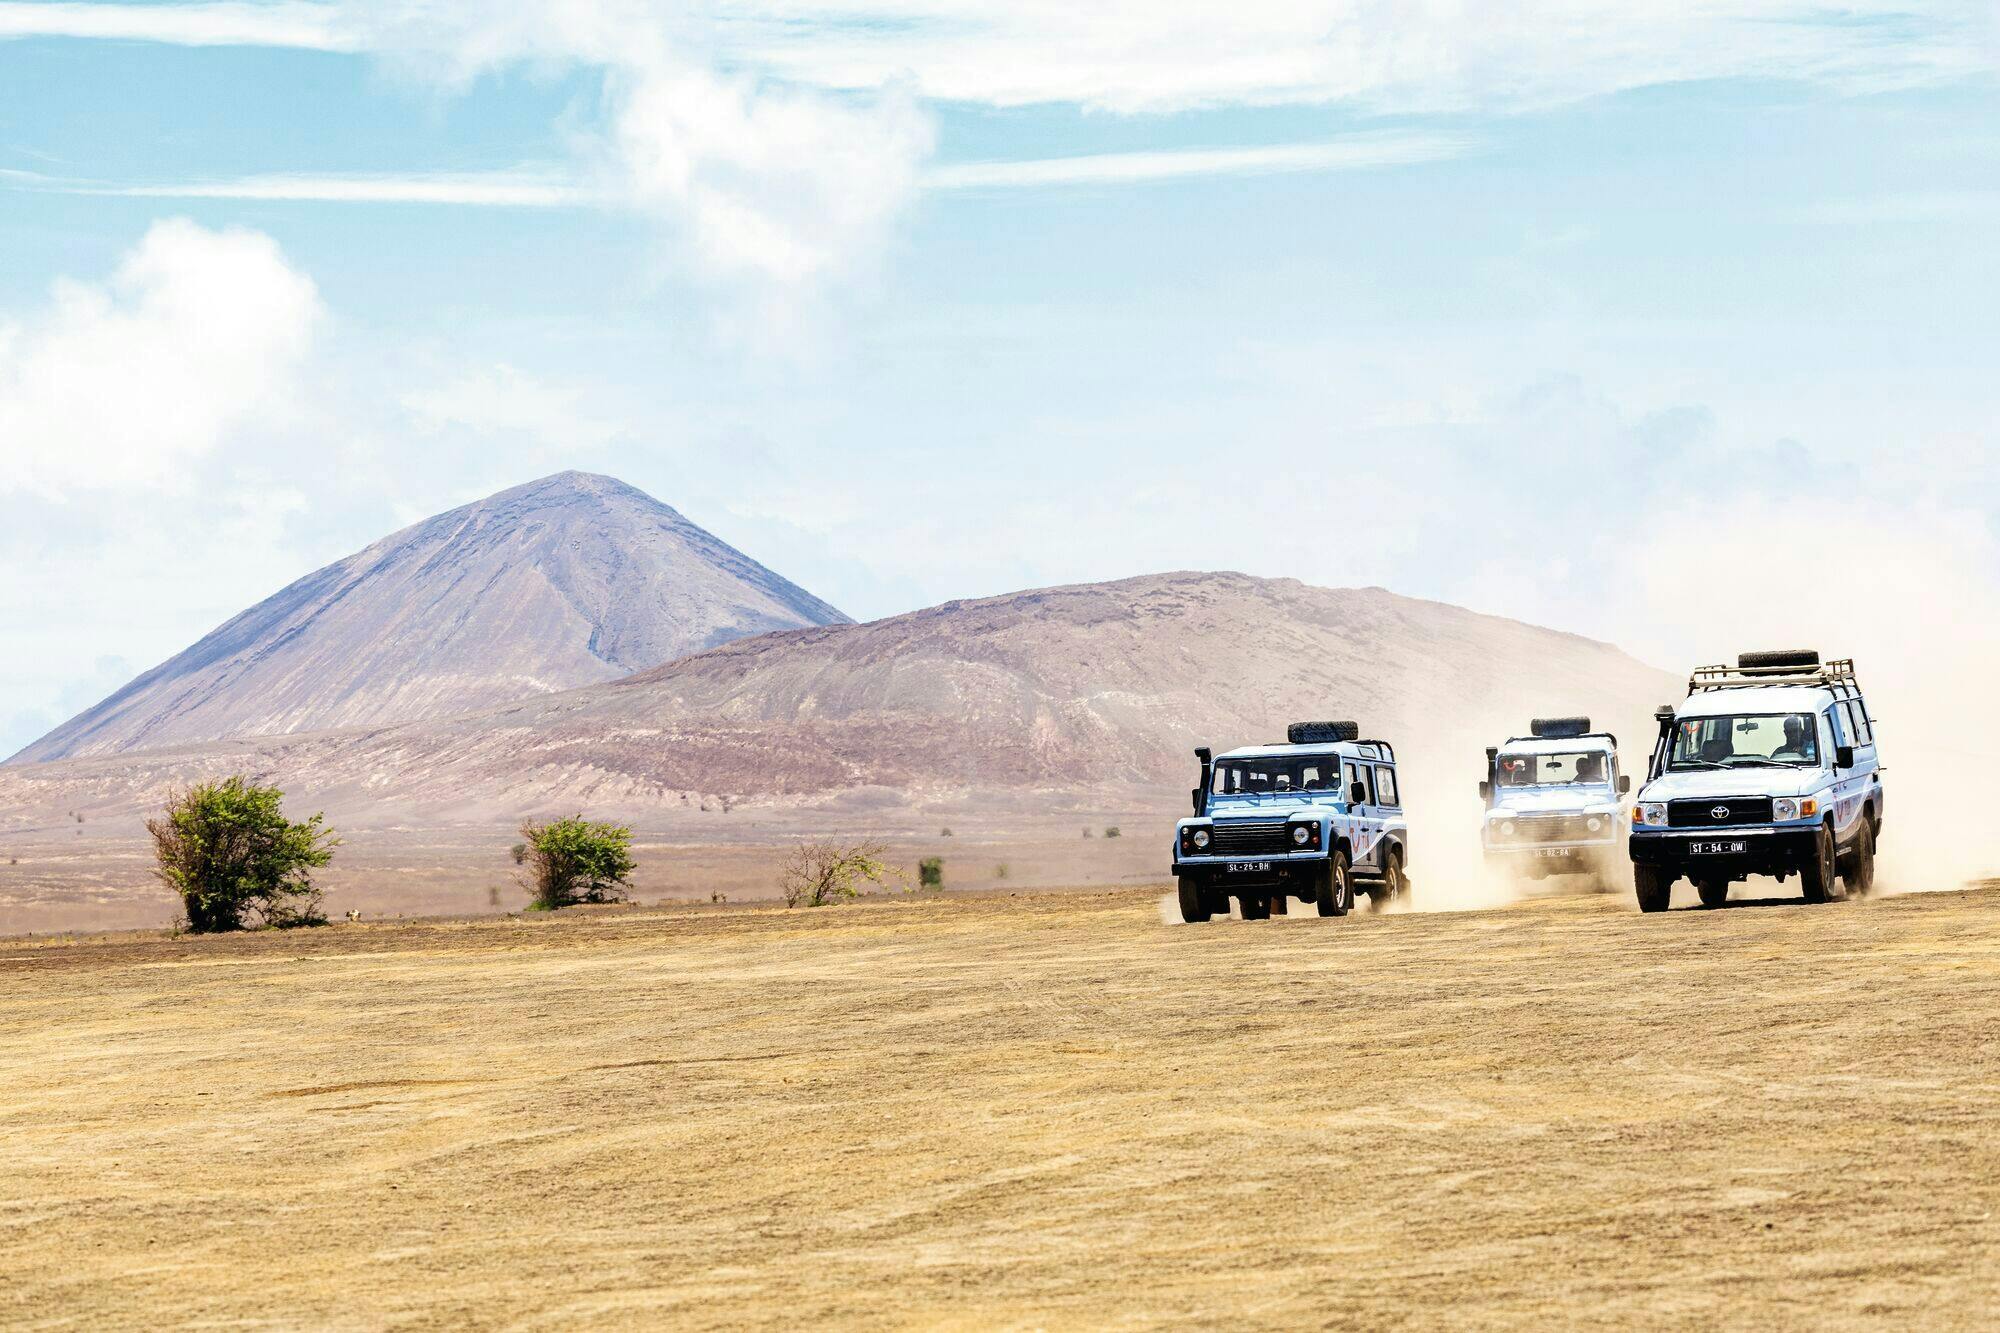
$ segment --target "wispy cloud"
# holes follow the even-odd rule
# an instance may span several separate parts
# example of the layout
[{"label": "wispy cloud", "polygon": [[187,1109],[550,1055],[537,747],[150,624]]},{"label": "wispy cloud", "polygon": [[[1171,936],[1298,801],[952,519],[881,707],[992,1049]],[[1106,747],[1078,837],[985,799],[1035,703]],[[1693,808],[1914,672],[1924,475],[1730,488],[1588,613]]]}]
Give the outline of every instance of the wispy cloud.
[{"label": "wispy cloud", "polygon": [[1331,141],[1246,147],[1202,148],[1086,155],[1030,160],[968,162],[936,166],[923,178],[927,187],[940,190],[1004,189],[1093,184],[1128,184],[1201,177],[1327,172],[1443,160],[1463,155],[1471,148],[1468,140],[1442,135],[1384,133],[1355,135]]},{"label": "wispy cloud", "polygon": [[596,206],[615,201],[615,193],[587,187],[565,179],[496,172],[490,173],[327,175],[264,175],[231,180],[114,186],[80,185],[64,186],[65,192],[159,198],[485,206],[513,208],[560,208]]},{"label": "wispy cloud", "polygon": [[355,52],[365,46],[358,33],[343,30],[343,10],[337,5],[280,0],[270,3],[203,3],[119,4],[0,0],[0,38],[63,37],[139,41],[198,46],[241,45]]}]

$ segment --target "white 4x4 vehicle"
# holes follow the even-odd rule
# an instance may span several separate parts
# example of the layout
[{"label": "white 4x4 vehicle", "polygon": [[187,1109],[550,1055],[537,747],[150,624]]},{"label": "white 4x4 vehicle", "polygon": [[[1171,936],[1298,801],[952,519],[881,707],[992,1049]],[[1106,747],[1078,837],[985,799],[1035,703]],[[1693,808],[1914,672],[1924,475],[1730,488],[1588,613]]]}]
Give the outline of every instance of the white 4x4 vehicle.
[{"label": "white 4x4 vehicle", "polygon": [[1752,875],[1799,876],[1806,901],[1817,902],[1870,890],[1885,798],[1874,727],[1850,660],[1822,664],[1816,651],[1743,653],[1736,667],[1706,667],[1693,673],[1685,701],[1659,710],[1660,732],[1645,784],[1636,798],[1629,844],[1639,905],[1644,912],[1664,911],[1676,880],[1690,878],[1706,907],[1724,904],[1730,884]]},{"label": "white 4x4 vehicle", "polygon": [[1534,719],[1529,737],[1516,737],[1487,750],[1487,775],[1478,788],[1487,807],[1481,835],[1486,862],[1537,880],[1552,875],[1589,876],[1600,889],[1608,888],[1614,866],[1622,866],[1626,828],[1623,797],[1631,790],[1631,779],[1620,772],[1617,741],[1610,733],[1592,732],[1588,717]]}]

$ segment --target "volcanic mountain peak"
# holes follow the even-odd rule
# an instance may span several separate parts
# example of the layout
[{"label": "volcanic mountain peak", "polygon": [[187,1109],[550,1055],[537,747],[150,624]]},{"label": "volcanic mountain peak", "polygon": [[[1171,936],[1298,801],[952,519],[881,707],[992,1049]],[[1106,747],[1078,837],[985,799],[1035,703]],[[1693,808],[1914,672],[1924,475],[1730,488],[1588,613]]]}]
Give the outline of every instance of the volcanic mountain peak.
[{"label": "volcanic mountain peak", "polygon": [[303,578],[232,620],[14,757],[34,761],[180,745],[231,737],[370,725],[461,713],[536,694],[602,682],[747,635],[800,626],[845,622],[845,616],[647,495],[611,477],[571,471],[529,482],[415,524]]}]

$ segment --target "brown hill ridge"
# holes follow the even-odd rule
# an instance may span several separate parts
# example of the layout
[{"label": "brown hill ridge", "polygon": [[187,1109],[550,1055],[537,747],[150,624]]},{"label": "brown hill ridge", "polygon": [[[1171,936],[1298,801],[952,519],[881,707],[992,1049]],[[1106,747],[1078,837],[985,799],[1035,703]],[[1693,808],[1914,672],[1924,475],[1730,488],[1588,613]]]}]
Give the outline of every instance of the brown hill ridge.
[{"label": "brown hill ridge", "polygon": [[16,755],[24,762],[180,746],[227,737],[316,731],[455,714],[612,679],[743,636],[802,625],[844,623],[846,617],[646,495],[613,478],[567,471],[433,517],[295,582]]},{"label": "brown hill ridge", "polygon": [[1405,751],[1407,766],[1473,786],[1483,745],[1522,729],[1532,713],[1589,711],[1603,724],[1636,732],[1670,681],[1607,644],[1376,589],[1327,589],[1236,574],[1176,573],[956,602],[872,623],[789,630],[734,642],[624,679],[443,721],[214,747],[203,751],[0,771],[0,809],[25,804],[32,785],[50,801],[143,798],[189,776],[248,767],[331,809],[384,808],[500,813],[567,807],[646,811],[691,792],[810,803],[863,787],[920,798],[978,789],[1049,790],[1189,784],[1194,744],[1234,745],[1280,739],[1286,721],[1305,716],[1352,716]]}]

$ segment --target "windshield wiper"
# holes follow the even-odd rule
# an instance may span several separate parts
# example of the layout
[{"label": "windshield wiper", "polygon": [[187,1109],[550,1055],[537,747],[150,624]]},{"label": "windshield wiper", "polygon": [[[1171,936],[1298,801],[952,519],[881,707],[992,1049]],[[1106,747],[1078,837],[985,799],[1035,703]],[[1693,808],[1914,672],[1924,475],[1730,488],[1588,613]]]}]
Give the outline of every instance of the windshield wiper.
[{"label": "windshield wiper", "polygon": [[1675,771],[1698,770],[1725,770],[1730,766],[1723,763],[1701,760],[1688,760],[1672,762],[1669,767]]}]

